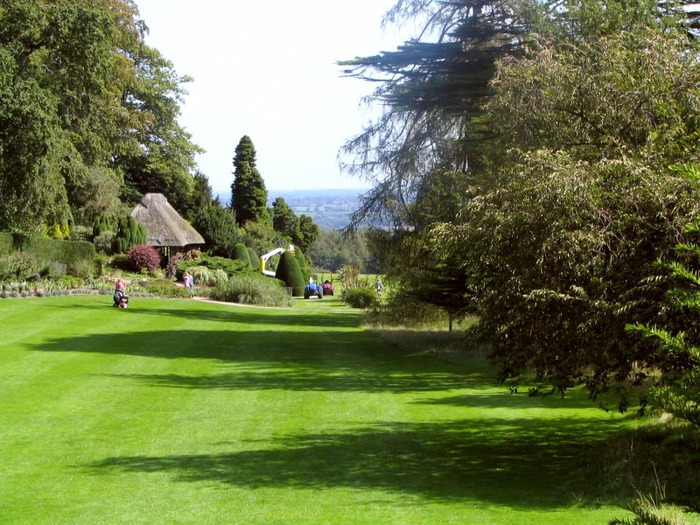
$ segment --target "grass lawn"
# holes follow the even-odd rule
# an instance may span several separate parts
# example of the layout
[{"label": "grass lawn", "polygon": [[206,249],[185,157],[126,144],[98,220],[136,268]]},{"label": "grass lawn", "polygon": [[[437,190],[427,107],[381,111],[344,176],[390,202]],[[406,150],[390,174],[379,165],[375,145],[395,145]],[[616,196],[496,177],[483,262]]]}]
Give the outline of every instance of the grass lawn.
[{"label": "grass lawn", "polygon": [[289,310],[236,307],[189,300],[132,299],[129,310],[114,310],[109,296],[0,300],[0,524],[190,523],[347,523],[600,524],[628,514],[613,497],[595,492],[602,480],[584,476],[585,453],[628,422],[620,415],[603,413],[582,397],[530,399],[523,395],[509,395],[481,361],[456,365],[402,350],[357,327],[358,316],[330,298],[304,301]]}]

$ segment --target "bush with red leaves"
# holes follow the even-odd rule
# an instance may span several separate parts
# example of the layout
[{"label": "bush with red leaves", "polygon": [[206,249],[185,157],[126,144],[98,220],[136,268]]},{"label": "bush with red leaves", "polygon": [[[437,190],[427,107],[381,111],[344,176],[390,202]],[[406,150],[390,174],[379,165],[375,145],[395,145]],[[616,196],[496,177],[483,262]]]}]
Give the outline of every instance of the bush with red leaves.
[{"label": "bush with red leaves", "polygon": [[153,273],[160,268],[161,262],[161,256],[157,249],[148,245],[135,245],[127,252],[126,256],[129,266],[135,271],[139,272],[144,269],[148,270],[149,273]]}]

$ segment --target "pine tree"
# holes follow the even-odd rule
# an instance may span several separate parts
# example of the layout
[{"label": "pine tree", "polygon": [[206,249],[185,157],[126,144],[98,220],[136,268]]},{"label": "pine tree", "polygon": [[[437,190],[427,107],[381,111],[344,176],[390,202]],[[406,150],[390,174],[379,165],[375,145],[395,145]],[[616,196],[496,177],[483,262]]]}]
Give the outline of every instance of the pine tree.
[{"label": "pine tree", "polygon": [[241,226],[249,222],[264,222],[268,219],[267,204],[267,191],[263,180],[256,167],[256,153],[253,143],[247,135],[242,137],[236,149],[233,161],[234,167],[234,180],[231,187],[232,193],[231,208],[235,211],[237,224]]}]

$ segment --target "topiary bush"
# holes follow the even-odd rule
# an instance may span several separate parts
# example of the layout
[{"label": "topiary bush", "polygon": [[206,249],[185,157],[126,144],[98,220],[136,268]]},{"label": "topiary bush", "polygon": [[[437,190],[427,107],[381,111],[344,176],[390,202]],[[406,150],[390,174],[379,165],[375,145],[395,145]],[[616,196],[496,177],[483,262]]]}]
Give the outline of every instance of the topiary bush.
[{"label": "topiary bush", "polygon": [[130,248],[126,255],[127,260],[131,270],[138,272],[142,271],[144,269],[150,273],[154,273],[160,268],[161,260],[161,256],[157,249],[150,245],[140,244]]},{"label": "topiary bush", "polygon": [[311,275],[311,268],[303,252],[299,247],[295,247],[294,256],[298,263],[304,280],[304,282],[308,282],[309,278]]},{"label": "topiary bush", "polygon": [[292,288],[294,296],[301,296],[304,294],[304,290],[306,283],[298,263],[295,257],[292,253],[285,251],[281,256],[276,272],[275,278],[285,283],[286,286]]},{"label": "topiary bush", "polygon": [[250,247],[247,248],[249,256],[249,257],[253,271],[258,272],[260,272],[260,263],[261,265],[260,257],[254,249]]},{"label": "topiary bush", "polygon": [[247,265],[249,269],[253,269],[248,250],[245,244],[241,243],[237,243],[234,248],[233,259],[240,261],[246,265]]}]

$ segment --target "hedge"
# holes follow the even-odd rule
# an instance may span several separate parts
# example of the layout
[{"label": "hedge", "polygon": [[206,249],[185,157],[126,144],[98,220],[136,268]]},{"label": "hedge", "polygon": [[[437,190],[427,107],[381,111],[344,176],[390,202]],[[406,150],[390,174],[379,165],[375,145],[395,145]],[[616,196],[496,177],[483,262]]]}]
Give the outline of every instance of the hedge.
[{"label": "hedge", "polygon": [[8,255],[14,251],[19,251],[26,252],[35,256],[39,260],[47,262],[58,262],[69,266],[77,262],[87,260],[94,260],[96,256],[96,251],[93,243],[82,241],[69,241],[57,239],[23,239],[19,244],[10,233],[0,233],[0,255]]}]

